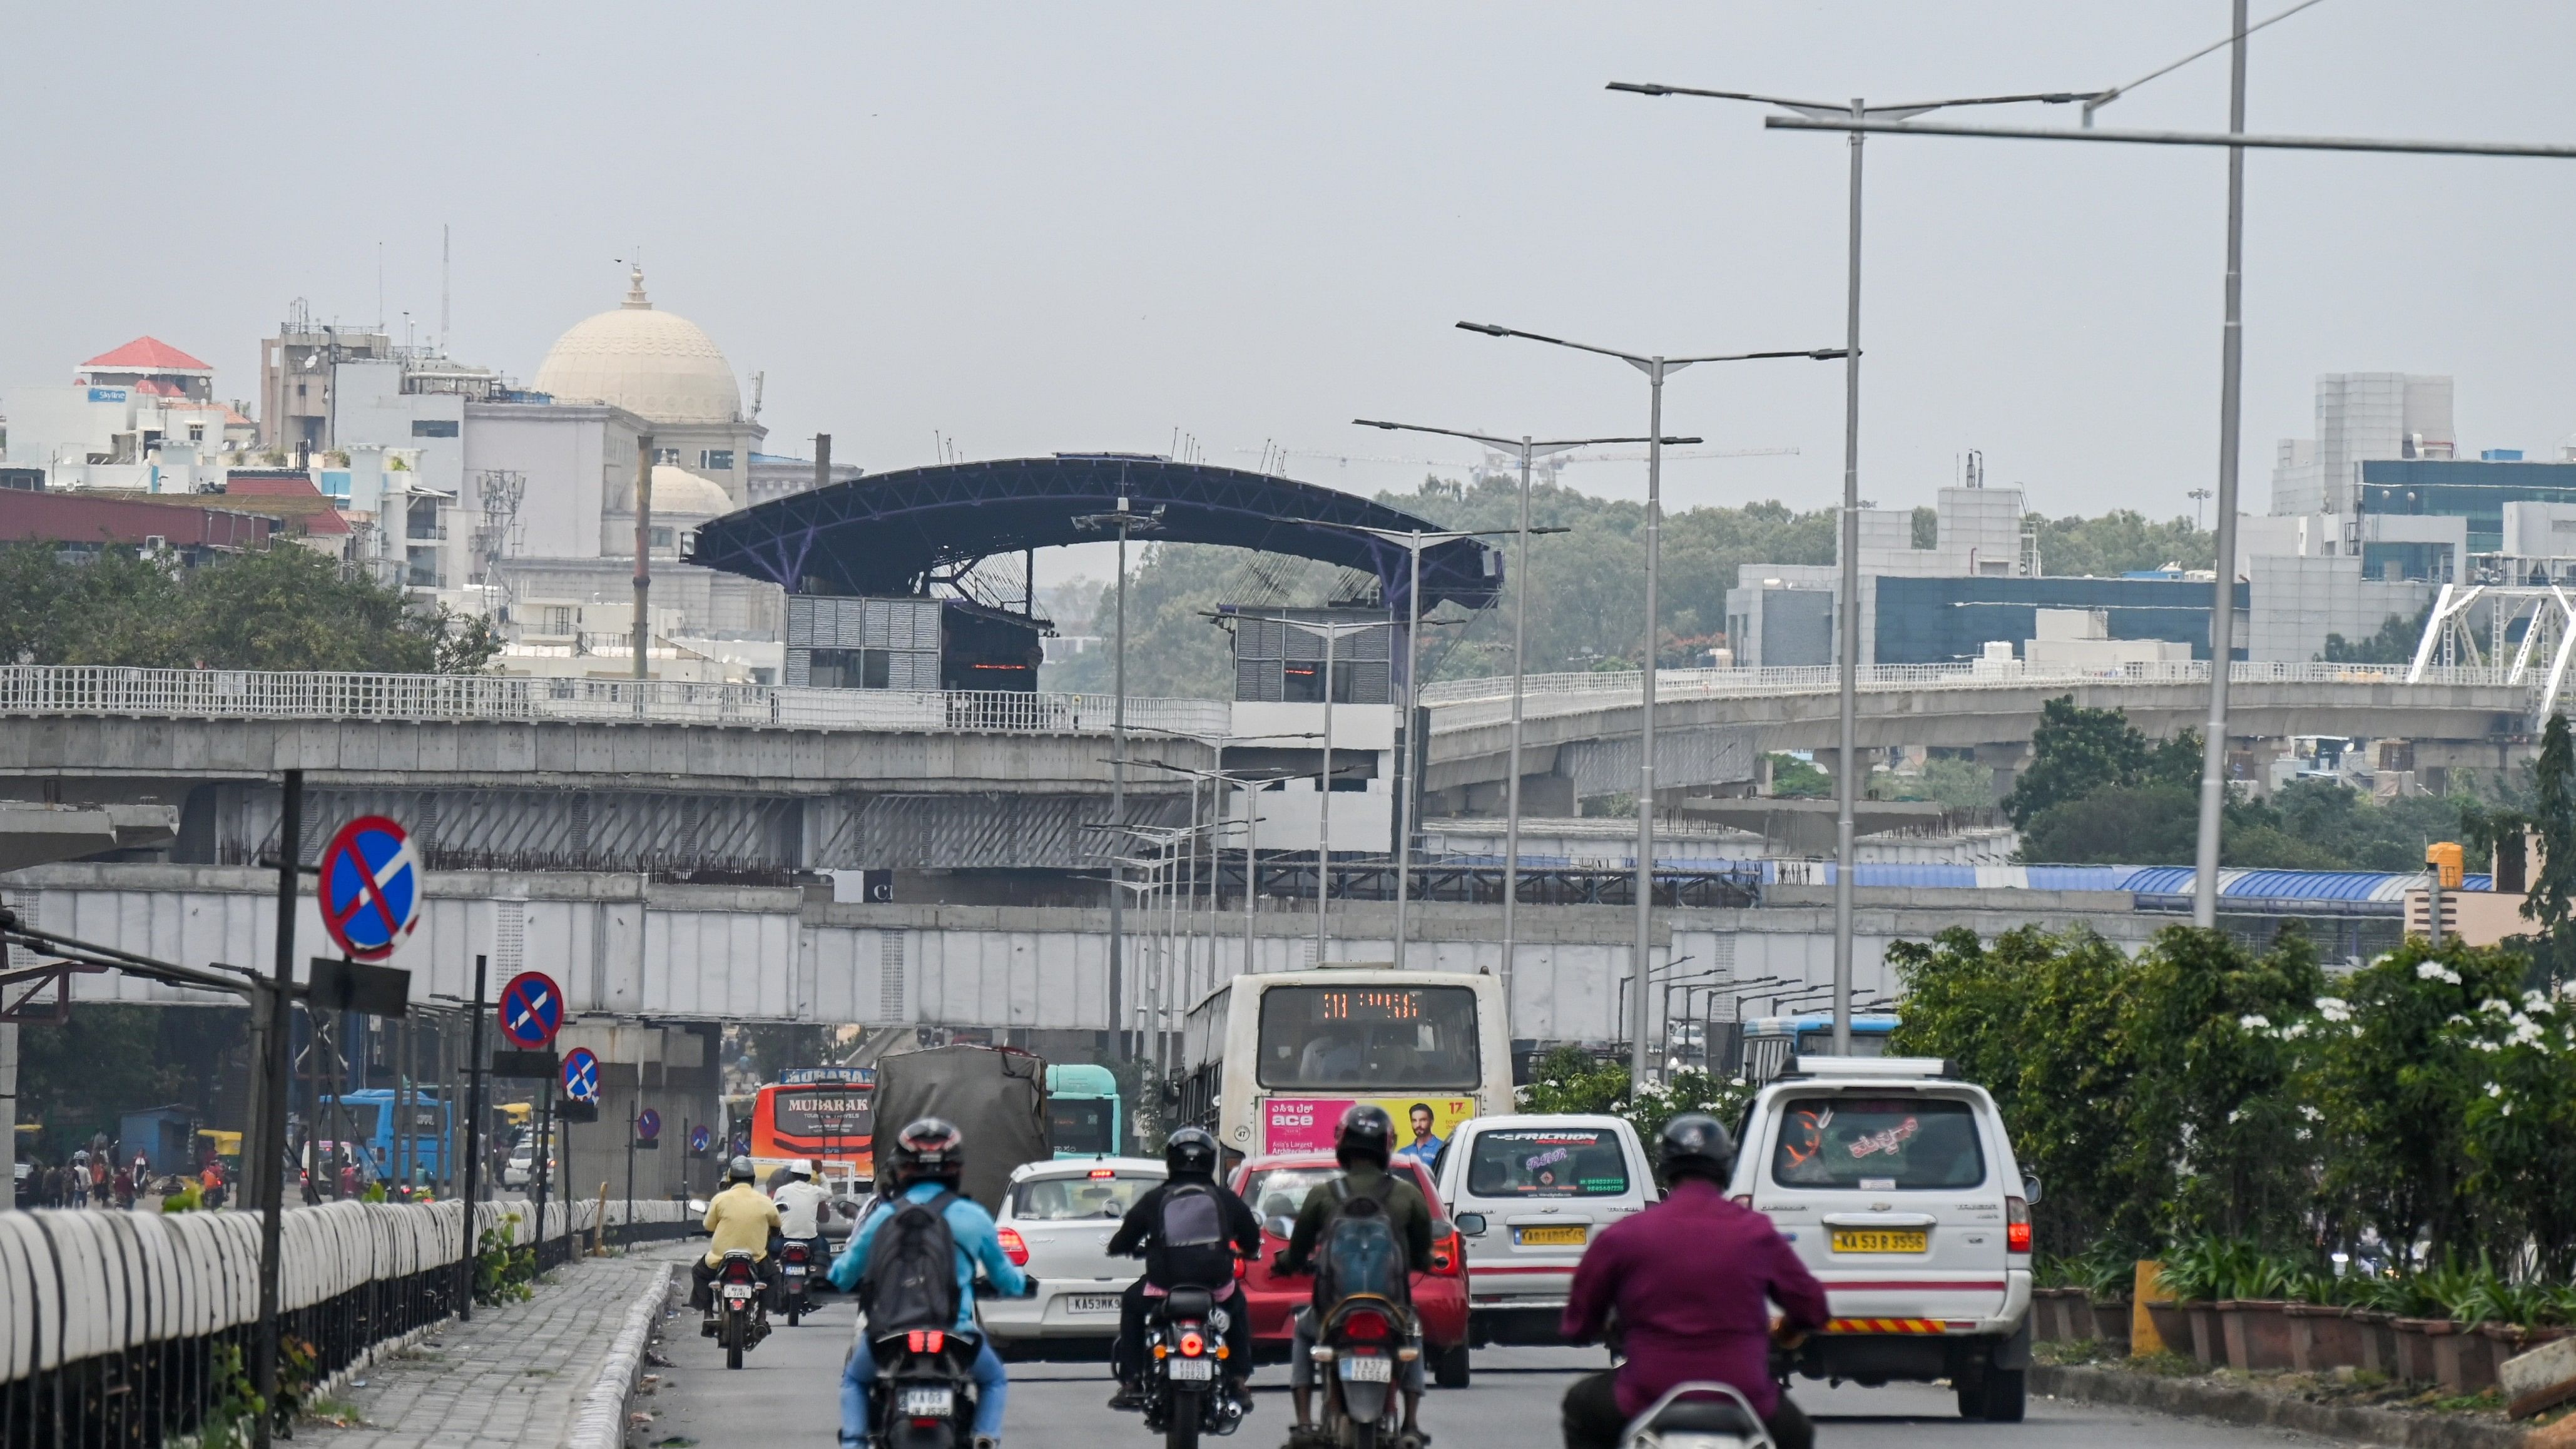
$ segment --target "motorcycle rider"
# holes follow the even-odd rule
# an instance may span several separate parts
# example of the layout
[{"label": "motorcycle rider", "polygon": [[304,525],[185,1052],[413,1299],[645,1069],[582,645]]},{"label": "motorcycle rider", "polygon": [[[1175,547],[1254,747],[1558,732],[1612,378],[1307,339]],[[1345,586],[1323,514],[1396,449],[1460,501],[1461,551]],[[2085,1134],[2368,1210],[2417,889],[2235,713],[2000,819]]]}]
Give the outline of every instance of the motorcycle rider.
[{"label": "motorcycle rider", "polygon": [[[1576,1380],[1562,1400],[1562,1431],[1566,1449],[1615,1449],[1628,1421],[1676,1383],[1710,1379],[1736,1387],[1764,1422],[1779,1449],[1812,1449],[1813,1429],[1799,1407],[1780,1391],[1769,1371],[1769,1344],[1775,1336],[1790,1345],[1830,1319],[1825,1291],[1766,1217],[1726,1199],[1736,1149],[1725,1127],[1711,1116],[1689,1112],[1670,1118],[1659,1137],[1659,1160],[1669,1190],[1661,1202],[1602,1230],[1580,1260],[1559,1328],[1568,1344],[1596,1341],[1614,1309],[1624,1338],[1625,1359],[1618,1368]],[[1779,1320],[1770,1319],[1766,1300],[1783,1310]]]},{"label": "motorcycle rider", "polygon": [[[1317,1239],[1343,1200],[1359,1196],[1375,1197],[1402,1240],[1409,1272],[1429,1264],[1432,1250],[1431,1211],[1409,1177],[1389,1171],[1395,1129],[1385,1109],[1362,1102],[1347,1109],[1336,1129],[1335,1154],[1343,1173],[1310,1189],[1294,1222],[1289,1246],[1279,1254],[1273,1265],[1281,1273],[1313,1273]],[[1311,1411],[1314,1371],[1311,1352],[1320,1318],[1336,1305],[1316,1301],[1295,1313],[1290,1362],[1292,1397],[1297,1422],[1291,1433],[1292,1444],[1318,1442]],[[1418,1427],[1418,1406],[1425,1387],[1418,1320],[1409,1329],[1416,1353],[1404,1363],[1402,1434],[1419,1446],[1431,1441]]]},{"label": "motorcycle rider", "polygon": [[780,1230],[780,1215],[775,1204],[756,1187],[754,1167],[749,1156],[736,1156],[728,1166],[729,1186],[710,1200],[702,1225],[713,1237],[709,1251],[692,1266],[692,1305],[707,1314],[701,1332],[712,1335],[715,1322],[709,1286],[726,1253],[739,1248],[752,1251],[767,1297],[773,1302],[782,1281],[769,1248],[772,1235]]},{"label": "motorcycle rider", "polygon": [[[970,1197],[954,1196],[942,1213],[953,1241],[958,1290],[958,1314],[951,1332],[979,1343],[971,1374],[978,1388],[973,1449],[998,1449],[1007,1399],[1008,1371],[974,1317],[973,1280],[979,1265],[1000,1293],[1018,1297],[1030,1291],[1029,1281],[1003,1251],[994,1218]],[[831,1283],[843,1292],[855,1292],[864,1277],[877,1232],[905,1200],[927,1202],[944,1192],[958,1194],[963,1167],[963,1134],[952,1123],[931,1116],[903,1127],[894,1144],[894,1194],[873,1204],[828,1273]],[[863,1449],[872,1433],[872,1391],[877,1371],[863,1305],[857,1338],[843,1374],[840,1443],[844,1449]]]},{"label": "motorcycle rider", "polygon": [[830,1192],[814,1182],[815,1165],[811,1159],[795,1159],[788,1164],[790,1179],[778,1186],[772,1196],[780,1214],[782,1239],[807,1243],[810,1264],[819,1265],[826,1263],[829,1256],[821,1229],[831,1214]]},{"label": "motorcycle rider", "polygon": [[[1191,1125],[1169,1135],[1164,1151],[1168,1179],[1137,1198],[1106,1247],[1109,1256],[1147,1256],[1148,1270],[1124,1291],[1115,1371],[1121,1385],[1108,1406],[1121,1411],[1143,1409],[1144,1322],[1148,1299],[1164,1297],[1175,1286],[1208,1287],[1228,1315],[1224,1336],[1227,1387],[1249,1408],[1246,1385],[1251,1369],[1251,1324],[1229,1263],[1218,1281],[1213,1261],[1182,1283],[1157,1281],[1157,1260],[1148,1253],[1161,1242],[1164,1203],[1174,1185],[1205,1186],[1220,1215],[1225,1249],[1248,1258],[1259,1256],[1262,1232],[1257,1214],[1235,1193],[1215,1180],[1221,1152],[1213,1134]],[[1193,1249],[1192,1256],[1214,1256]]]}]

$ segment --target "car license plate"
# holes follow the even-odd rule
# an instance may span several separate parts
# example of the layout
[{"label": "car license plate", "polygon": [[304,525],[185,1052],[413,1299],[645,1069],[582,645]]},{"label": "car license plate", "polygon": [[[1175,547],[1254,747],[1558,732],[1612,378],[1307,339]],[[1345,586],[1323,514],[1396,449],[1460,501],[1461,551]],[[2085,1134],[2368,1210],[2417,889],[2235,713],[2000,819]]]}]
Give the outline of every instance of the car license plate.
[{"label": "car license plate", "polygon": [[954,1411],[954,1391],[945,1387],[920,1387],[903,1389],[900,1399],[900,1412],[905,1416],[946,1417]]},{"label": "car license plate", "polygon": [[1118,1295],[1068,1295],[1064,1300],[1067,1313],[1115,1313],[1120,1311],[1121,1301]]},{"label": "car license plate", "polygon": [[1347,1356],[1339,1359],[1339,1376],[1346,1381],[1383,1384],[1391,1382],[1393,1365],[1391,1359],[1375,1356]]},{"label": "car license plate", "polygon": [[1170,1378],[1176,1381],[1208,1381],[1214,1378],[1215,1365],[1213,1361],[1202,1358],[1176,1358],[1167,1361],[1167,1371]]},{"label": "car license plate", "polygon": [[1588,1229],[1583,1225],[1520,1228],[1515,1230],[1515,1242],[1522,1246],[1583,1246],[1587,1240]]},{"label": "car license plate", "polygon": [[1837,1253],[1885,1254],[1894,1253],[1928,1253],[1928,1229],[1887,1230],[1867,1230],[1833,1229],[1831,1236],[1831,1249]]}]

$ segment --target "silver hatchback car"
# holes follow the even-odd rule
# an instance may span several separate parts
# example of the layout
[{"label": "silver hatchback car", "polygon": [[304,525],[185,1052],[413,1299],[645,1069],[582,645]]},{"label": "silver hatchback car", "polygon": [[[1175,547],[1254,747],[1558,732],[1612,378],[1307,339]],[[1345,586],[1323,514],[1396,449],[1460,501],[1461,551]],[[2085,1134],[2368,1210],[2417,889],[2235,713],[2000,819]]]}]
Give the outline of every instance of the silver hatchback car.
[{"label": "silver hatchback car", "polygon": [[1014,1171],[997,1223],[1004,1252],[1036,1281],[1030,1298],[987,1298],[979,1304],[980,1317],[998,1352],[1009,1358],[1029,1358],[1061,1353],[1069,1357],[1104,1357],[1118,1331],[1122,1291],[1143,1272],[1141,1259],[1109,1257],[1106,1246],[1134,1202],[1167,1177],[1161,1160],[1137,1158],[1082,1158],[1026,1164]]}]

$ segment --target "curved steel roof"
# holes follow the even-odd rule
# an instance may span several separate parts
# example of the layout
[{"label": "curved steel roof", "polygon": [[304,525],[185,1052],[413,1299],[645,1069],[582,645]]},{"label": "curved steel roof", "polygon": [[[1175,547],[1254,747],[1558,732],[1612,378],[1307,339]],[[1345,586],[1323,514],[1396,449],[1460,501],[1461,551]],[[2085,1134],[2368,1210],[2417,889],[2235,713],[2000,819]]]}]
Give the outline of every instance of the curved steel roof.
[{"label": "curved steel roof", "polygon": [[[1077,528],[1076,516],[1113,511],[1123,496],[1136,512],[1161,512],[1160,527],[1139,539],[1228,545],[1313,559],[1375,573],[1389,607],[1405,608],[1411,571],[1404,545],[1341,529],[1279,522],[1296,518],[1401,531],[1438,531],[1431,522],[1358,496],[1246,470],[1177,463],[1157,457],[1095,454],[931,466],[867,476],[771,501],[712,521],[699,529],[690,562],[781,584],[790,591],[850,595],[895,595],[919,592],[924,575],[1000,554],[1100,540],[1109,534]],[[1425,608],[1446,599],[1474,609],[1494,603],[1502,580],[1502,553],[1476,539],[1456,539],[1422,551]]]}]

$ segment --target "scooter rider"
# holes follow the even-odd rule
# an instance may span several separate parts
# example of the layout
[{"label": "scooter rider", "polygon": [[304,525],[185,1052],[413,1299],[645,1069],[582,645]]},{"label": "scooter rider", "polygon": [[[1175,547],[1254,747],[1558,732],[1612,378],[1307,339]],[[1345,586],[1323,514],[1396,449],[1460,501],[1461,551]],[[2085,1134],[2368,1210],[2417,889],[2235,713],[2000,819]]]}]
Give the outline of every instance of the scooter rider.
[{"label": "scooter rider", "polygon": [[[1627,1422],[1675,1384],[1707,1379],[1736,1387],[1764,1422],[1779,1449],[1812,1449],[1813,1429],[1801,1410],[1777,1386],[1769,1373],[1769,1344],[1775,1336],[1790,1344],[1829,1321],[1826,1292],[1766,1217],[1725,1198],[1736,1150],[1726,1128],[1712,1117],[1692,1112],[1669,1119],[1660,1136],[1658,1157],[1669,1190],[1663,1201],[1604,1229],[1582,1256],[1559,1327],[1569,1344],[1597,1340],[1614,1308],[1624,1337],[1625,1360],[1618,1368],[1577,1380],[1561,1401],[1566,1449],[1615,1449]],[[1778,1321],[1770,1319],[1766,1300],[1783,1311]]]},{"label": "scooter rider", "polygon": [[[1168,1179],[1137,1198],[1105,1249],[1110,1256],[1145,1256],[1148,1270],[1123,1292],[1116,1371],[1121,1385],[1108,1406],[1119,1411],[1142,1409],[1143,1326],[1149,1298],[1165,1297],[1172,1287],[1208,1288],[1228,1319],[1224,1335],[1227,1385],[1249,1407],[1244,1385],[1251,1371],[1251,1328],[1248,1310],[1237,1288],[1232,1261],[1235,1256],[1258,1257],[1263,1232],[1257,1215],[1237,1194],[1215,1180],[1220,1158],[1218,1141],[1206,1130],[1193,1126],[1179,1129],[1168,1136],[1164,1152]],[[1177,1188],[1187,1190],[1172,1216],[1193,1221],[1174,1223],[1167,1235],[1165,1208]],[[1196,1242],[1181,1247],[1167,1238],[1185,1233]]]},{"label": "scooter rider", "polygon": [[778,1186],[773,1195],[781,1220],[781,1235],[784,1240],[805,1242],[809,1249],[809,1262],[822,1264],[828,1256],[821,1229],[831,1213],[829,1192],[814,1182],[815,1166],[811,1159],[796,1159],[789,1163],[790,1180]]},{"label": "scooter rider", "polygon": [[[1295,1220],[1289,1246],[1275,1259],[1274,1268],[1283,1273],[1312,1273],[1317,1240],[1341,1203],[1352,1196],[1375,1197],[1403,1242],[1408,1271],[1428,1264],[1432,1250],[1431,1213],[1418,1188],[1408,1178],[1389,1171],[1394,1133],[1391,1117],[1381,1108],[1361,1102],[1347,1110],[1336,1128],[1335,1153],[1343,1174],[1310,1189]],[[1314,1442],[1312,1354],[1319,1317],[1335,1305],[1315,1302],[1295,1313],[1290,1362],[1292,1397],[1297,1421],[1291,1442]],[[1413,1329],[1415,1354],[1403,1364],[1403,1434],[1419,1445],[1431,1442],[1418,1426],[1418,1405],[1425,1388],[1418,1324]]]},{"label": "scooter rider", "polygon": [[[951,1332],[979,1343],[971,1374],[978,1388],[973,1449],[998,1449],[1007,1399],[1007,1369],[974,1318],[973,1280],[979,1265],[1001,1294],[1020,1297],[1029,1291],[1029,1281],[1004,1253],[992,1215],[971,1199],[955,1195],[942,1212],[953,1242],[958,1291],[958,1318]],[[876,1233],[905,1200],[927,1202],[945,1193],[957,1194],[963,1168],[963,1136],[955,1125],[938,1118],[922,1118],[903,1128],[893,1144],[895,1194],[873,1205],[830,1270],[830,1282],[845,1293],[855,1291],[865,1275]],[[872,1433],[871,1396],[877,1369],[863,1312],[856,1342],[843,1374],[840,1443],[844,1449],[862,1449]]]},{"label": "scooter rider", "polygon": [[710,1201],[702,1223],[712,1239],[709,1251],[692,1266],[692,1306],[709,1314],[702,1331],[712,1335],[714,1324],[709,1286],[726,1253],[740,1248],[752,1252],[767,1294],[773,1302],[782,1282],[770,1250],[771,1237],[781,1229],[778,1208],[754,1183],[754,1167],[748,1156],[735,1156],[728,1168],[729,1186]]}]

